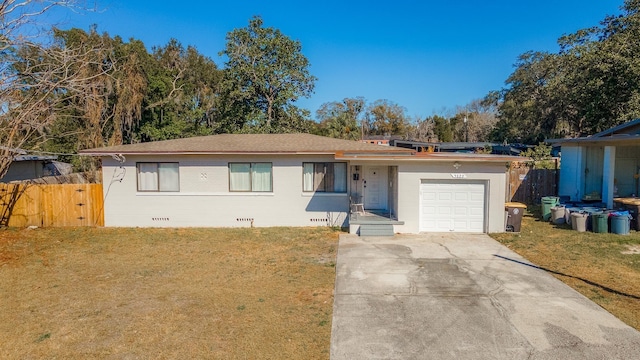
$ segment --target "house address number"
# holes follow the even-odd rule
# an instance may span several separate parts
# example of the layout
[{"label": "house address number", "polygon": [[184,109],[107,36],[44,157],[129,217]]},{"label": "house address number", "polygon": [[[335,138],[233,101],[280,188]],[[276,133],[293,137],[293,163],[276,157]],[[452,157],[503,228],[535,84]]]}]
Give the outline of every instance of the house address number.
[{"label": "house address number", "polygon": [[465,179],[467,177],[466,174],[458,173],[453,173],[451,174],[452,178],[457,179]]}]

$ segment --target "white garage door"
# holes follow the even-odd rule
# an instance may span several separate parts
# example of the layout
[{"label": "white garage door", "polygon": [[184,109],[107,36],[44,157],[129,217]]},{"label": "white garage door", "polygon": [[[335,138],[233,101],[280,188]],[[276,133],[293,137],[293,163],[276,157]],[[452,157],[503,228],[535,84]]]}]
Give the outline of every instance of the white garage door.
[{"label": "white garage door", "polygon": [[429,232],[484,232],[485,206],[485,183],[459,182],[434,182],[422,181],[420,191],[420,231]]}]

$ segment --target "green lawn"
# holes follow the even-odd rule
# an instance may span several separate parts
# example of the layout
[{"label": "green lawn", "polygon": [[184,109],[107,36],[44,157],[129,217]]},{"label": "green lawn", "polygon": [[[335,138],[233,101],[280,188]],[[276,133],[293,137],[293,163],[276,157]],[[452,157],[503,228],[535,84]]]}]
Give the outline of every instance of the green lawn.
[{"label": "green lawn", "polygon": [[213,229],[164,229],[53,228],[49,229],[0,229],[0,359],[44,358],[71,359],[113,358],[184,359],[200,358],[222,359],[328,359],[329,353],[336,252],[338,233],[327,228]]},{"label": "green lawn", "polygon": [[604,308],[634,328],[640,330],[640,233],[632,230],[630,235],[583,233],[571,230],[568,225],[555,225],[542,221],[529,213],[524,216],[521,233],[492,234],[491,236],[537,265],[547,269],[550,273]]}]

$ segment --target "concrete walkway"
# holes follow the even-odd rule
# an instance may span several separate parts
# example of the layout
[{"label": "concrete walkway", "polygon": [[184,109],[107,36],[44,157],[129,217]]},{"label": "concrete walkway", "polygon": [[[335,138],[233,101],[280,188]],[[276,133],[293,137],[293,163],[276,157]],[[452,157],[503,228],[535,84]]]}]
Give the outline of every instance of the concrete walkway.
[{"label": "concrete walkway", "polygon": [[339,244],[331,346],[331,360],[377,359],[637,359],[640,355],[640,333],[623,323],[600,307],[540,269],[527,265],[527,261],[486,235],[427,234],[405,236],[360,238],[353,235],[342,235]]}]

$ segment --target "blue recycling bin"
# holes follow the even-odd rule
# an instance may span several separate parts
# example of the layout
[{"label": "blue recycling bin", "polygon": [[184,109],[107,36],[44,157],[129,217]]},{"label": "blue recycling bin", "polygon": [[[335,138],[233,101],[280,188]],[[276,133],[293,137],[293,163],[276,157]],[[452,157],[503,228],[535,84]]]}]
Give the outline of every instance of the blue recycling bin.
[{"label": "blue recycling bin", "polygon": [[628,235],[630,232],[630,223],[631,217],[628,211],[622,211],[620,212],[615,212],[611,213],[611,232],[617,234],[624,235]]}]

